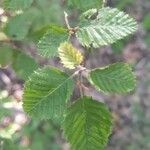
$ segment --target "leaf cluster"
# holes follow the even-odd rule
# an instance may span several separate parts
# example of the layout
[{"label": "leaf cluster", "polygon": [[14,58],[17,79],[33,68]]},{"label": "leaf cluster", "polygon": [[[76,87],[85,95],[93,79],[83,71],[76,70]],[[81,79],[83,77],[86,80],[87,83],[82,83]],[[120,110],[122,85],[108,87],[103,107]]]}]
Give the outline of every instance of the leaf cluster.
[{"label": "leaf cluster", "polygon": [[[116,8],[107,7],[97,8],[99,1],[90,1],[91,3],[79,0],[77,1],[69,0],[69,4],[77,6],[78,8],[89,9],[81,14],[79,24],[75,27],[70,27],[67,14],[65,12],[65,19],[66,27],[52,24],[45,27],[38,31],[40,39],[37,45],[37,50],[40,55],[47,58],[54,57],[58,57],[65,68],[70,69],[71,74],[65,72],[56,67],[48,66],[38,69],[32,73],[24,85],[23,104],[23,108],[26,113],[32,117],[40,119],[48,119],[60,121],[64,130],[64,134],[70,143],[73,150],[98,150],[103,149],[107,142],[112,128],[112,119],[111,114],[106,105],[98,100],[96,100],[91,97],[84,95],[84,83],[83,78],[96,88],[96,89],[105,93],[124,93],[132,91],[135,87],[135,78],[131,66],[123,62],[119,62],[102,67],[91,69],[86,68],[84,64],[84,54],[82,49],[79,49],[71,43],[71,37],[74,36],[79,42],[79,44],[83,46],[85,52],[90,48],[92,49],[111,44],[135,32],[137,28],[137,24],[132,17]],[[34,11],[28,11],[27,13],[14,16],[7,25],[5,29],[7,35],[17,40],[21,40],[25,38],[29,31],[31,23],[36,22],[34,15],[29,19],[29,15],[34,14]],[[13,6],[15,5],[14,9],[18,8],[24,10],[32,4],[32,0],[28,0],[25,4],[23,1],[14,0],[13,2],[9,0],[9,3],[4,3],[6,8],[11,9],[9,5]],[[19,54],[17,60],[16,58],[17,63],[13,65],[15,69],[26,67],[26,62],[21,63],[23,57],[25,57],[28,63],[32,62],[34,64],[29,71],[33,70],[38,66],[33,61],[24,54]],[[70,102],[75,86],[75,80],[76,75],[79,78],[80,98],[74,102]],[[22,71],[18,71],[20,75],[22,75]],[[90,7],[96,7],[89,10]]]}]

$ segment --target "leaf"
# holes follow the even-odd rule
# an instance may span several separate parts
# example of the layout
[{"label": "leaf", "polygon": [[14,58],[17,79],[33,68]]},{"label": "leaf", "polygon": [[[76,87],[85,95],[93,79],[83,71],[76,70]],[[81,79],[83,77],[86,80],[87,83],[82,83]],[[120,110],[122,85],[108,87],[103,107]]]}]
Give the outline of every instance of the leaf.
[{"label": "leaf", "polygon": [[76,34],[77,37],[80,43],[84,46],[88,47],[92,46],[95,48],[113,43],[120,39],[121,39],[134,32],[137,28],[137,23],[128,15],[123,12],[122,12],[118,10],[119,9],[106,7],[99,10],[98,11],[96,19],[93,19],[95,20],[85,18],[85,19],[81,21],[81,24],[79,29]]},{"label": "leaf", "polygon": [[30,35],[31,38],[37,43],[44,35],[49,29],[50,27],[51,29],[51,24],[49,25],[50,24],[43,26],[38,29],[34,29],[34,30]]},{"label": "leaf", "polygon": [[148,13],[144,18],[142,23],[143,27],[147,30],[150,30],[150,13]]},{"label": "leaf", "polygon": [[108,139],[109,134],[110,134],[112,122],[111,124],[111,114],[103,103],[94,100],[90,97],[82,97],[77,101],[69,108],[68,108],[66,117],[64,121],[63,127],[64,129],[64,133],[70,143],[73,150],[102,150],[105,145]]},{"label": "leaf", "polygon": [[16,143],[12,142],[12,140],[8,139],[6,139],[0,138],[0,149],[3,150],[19,150],[19,148]]},{"label": "leaf", "polygon": [[11,113],[10,109],[4,108],[4,107],[0,105],[0,122],[2,118],[6,116],[11,114]]},{"label": "leaf", "polygon": [[41,69],[39,69],[31,75],[31,78],[25,83],[23,99],[23,105],[24,111],[30,115],[32,117],[43,119],[59,119],[59,116],[62,120],[63,118],[63,111],[64,113],[66,107],[66,103],[72,93],[73,89],[73,82],[71,78],[67,75],[56,68],[48,66],[45,67]]},{"label": "leaf", "polygon": [[82,11],[84,11],[91,8],[100,8],[102,5],[102,0],[68,0],[68,5],[71,6],[76,7]]},{"label": "leaf", "polygon": [[34,22],[33,23],[33,30],[36,31],[47,25],[49,25],[51,23],[62,25],[64,25],[64,21],[63,23],[62,18],[64,15],[64,8],[62,6],[62,0],[38,0],[34,1],[34,7],[29,8],[31,9],[36,8],[37,13],[36,14],[37,16]]},{"label": "leaf", "polygon": [[6,25],[5,29],[5,33],[10,37],[16,40],[23,40],[27,35],[31,24],[31,20],[29,18],[28,20],[28,15],[24,14],[19,14],[21,15],[17,15],[13,17],[11,17]]},{"label": "leaf", "polygon": [[27,80],[30,75],[31,75],[31,73],[38,68],[38,65],[36,61],[30,56],[22,52],[20,52],[17,54],[16,55],[13,62],[13,68],[19,77],[20,77],[24,80]]},{"label": "leaf", "polygon": [[119,93],[123,93],[131,91],[135,88],[135,76],[133,75],[131,67],[128,64],[124,63],[116,63],[107,66],[103,68],[99,68],[92,70],[89,74],[89,79],[92,84],[99,90],[103,91],[104,92],[108,92],[115,93],[113,92]]},{"label": "leaf", "polygon": [[67,40],[68,36],[67,30],[61,27],[53,25],[51,25],[51,26],[44,36],[42,37],[37,46],[38,48],[38,50],[39,54],[45,57],[49,57],[57,55],[57,49],[60,43],[65,42],[63,41]]},{"label": "leaf", "polygon": [[12,55],[13,51],[12,48],[11,48],[6,44],[1,44],[0,42],[0,66],[2,66],[2,67],[11,63],[12,59]]},{"label": "leaf", "polygon": [[58,49],[59,56],[63,65],[67,68],[72,69],[73,69],[83,61],[83,57],[80,51],[79,51],[75,48],[72,46],[73,45],[67,42],[63,42],[65,43],[60,44],[60,47]]},{"label": "leaf", "polygon": [[98,13],[97,9],[89,9],[89,10],[81,14],[83,15],[80,16],[80,20],[85,19],[92,19],[93,16],[97,17],[97,13]]},{"label": "leaf", "polygon": [[13,10],[18,10],[25,9],[29,7],[30,7],[33,2],[33,0],[3,0],[3,5],[5,9],[15,11]]}]

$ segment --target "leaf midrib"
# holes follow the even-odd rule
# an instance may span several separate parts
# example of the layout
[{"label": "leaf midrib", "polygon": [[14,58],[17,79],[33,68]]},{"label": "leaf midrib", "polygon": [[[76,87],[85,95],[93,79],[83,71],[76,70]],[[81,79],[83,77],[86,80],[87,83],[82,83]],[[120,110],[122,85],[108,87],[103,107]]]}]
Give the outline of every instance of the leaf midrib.
[{"label": "leaf midrib", "polygon": [[88,123],[87,118],[87,111],[85,107],[85,103],[83,99],[82,103],[84,116],[85,116],[85,124],[84,128],[86,140],[86,150],[91,150],[89,149],[90,147],[88,146],[89,138],[88,140],[89,136],[87,133],[88,129],[87,124],[88,124],[87,121]]},{"label": "leaf midrib", "polygon": [[54,92],[60,88],[62,87],[60,86],[64,86],[62,85],[66,83],[64,82],[66,82],[73,77],[71,76],[69,77],[63,82],[54,89],[52,91],[50,90],[47,95],[43,96],[43,98],[38,102],[33,106],[35,107],[33,107],[30,109],[29,109],[28,113],[31,113],[33,109],[36,109],[36,105],[37,106],[41,103],[46,100],[45,98],[49,96],[54,93]]}]

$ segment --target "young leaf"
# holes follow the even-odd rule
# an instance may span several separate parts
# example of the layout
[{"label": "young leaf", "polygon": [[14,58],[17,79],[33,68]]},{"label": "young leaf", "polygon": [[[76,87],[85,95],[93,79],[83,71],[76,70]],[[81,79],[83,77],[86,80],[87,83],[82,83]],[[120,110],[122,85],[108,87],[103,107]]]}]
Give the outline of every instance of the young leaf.
[{"label": "young leaf", "polygon": [[100,8],[102,5],[103,0],[68,0],[68,5],[71,6],[75,6],[82,11],[84,11],[91,8]]},{"label": "young leaf", "polygon": [[111,114],[103,103],[94,100],[90,97],[82,97],[77,101],[69,108],[68,108],[66,117],[64,121],[63,127],[64,129],[64,133],[70,143],[73,150],[102,150],[105,145],[108,139],[109,134],[110,134],[112,122],[111,124]]},{"label": "young leaf", "polygon": [[134,89],[135,87],[135,76],[133,75],[131,67],[127,64],[123,63],[114,63],[116,64],[112,64],[103,68],[98,68],[91,71],[89,75],[89,79],[92,84],[99,90],[103,91],[104,92],[108,92],[115,93],[113,92],[119,93],[123,93],[128,92]]},{"label": "young leaf", "polygon": [[1,0],[3,1],[3,5],[5,9],[11,10],[15,11],[13,10],[18,10],[25,9],[31,6],[31,5],[33,1],[34,0]]},{"label": "young leaf", "polygon": [[25,83],[23,99],[23,105],[24,111],[28,113],[30,116],[39,118],[43,119],[55,119],[55,118],[59,119],[60,116],[61,120],[66,107],[66,102],[69,98],[72,93],[73,89],[73,82],[71,78],[66,74],[57,69],[57,68],[47,66],[42,69],[38,69],[35,73],[32,74],[30,79]]},{"label": "young leaf", "polygon": [[81,20],[81,25],[79,29],[76,34],[76,35],[78,39],[82,45],[88,47],[92,46],[96,48],[113,43],[120,39],[121,39],[130,34],[134,32],[137,28],[137,23],[128,15],[123,12],[122,12],[118,10],[119,9],[106,7],[99,10],[98,11],[97,17],[94,20],[85,18],[82,22]]},{"label": "young leaf", "polygon": [[83,61],[83,57],[80,51],[79,51],[75,48],[72,46],[73,45],[67,42],[63,42],[65,43],[60,44],[60,47],[58,49],[59,56],[63,65],[67,68],[72,69],[73,69]]},{"label": "young leaf", "polygon": [[31,74],[35,70],[38,68],[38,64],[37,63],[33,58],[26,54],[21,52],[20,52],[18,53],[17,53],[13,61],[13,65],[12,63],[13,68],[19,77],[20,77],[24,80],[27,80],[28,78]]},{"label": "young leaf", "polygon": [[49,57],[57,55],[57,51],[59,44],[67,40],[68,36],[67,30],[63,28],[58,26],[52,25],[50,28],[43,37],[42,37],[37,46],[38,47],[37,51],[38,49],[39,54],[45,57]]}]

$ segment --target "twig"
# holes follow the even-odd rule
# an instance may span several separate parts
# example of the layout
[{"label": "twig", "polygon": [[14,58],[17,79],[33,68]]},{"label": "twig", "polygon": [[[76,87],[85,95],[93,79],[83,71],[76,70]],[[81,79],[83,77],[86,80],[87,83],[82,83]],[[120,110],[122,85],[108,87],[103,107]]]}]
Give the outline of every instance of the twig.
[{"label": "twig", "polygon": [[64,10],[65,22],[69,32],[69,36],[68,40],[69,40],[71,35],[75,33],[78,29],[78,27],[76,27],[72,28],[69,23],[68,16],[68,15]]},{"label": "twig", "polygon": [[68,18],[68,14],[64,11],[65,21],[66,25],[69,31],[71,28],[69,24]]},{"label": "twig", "polygon": [[82,72],[80,72],[79,75],[79,80],[81,85],[79,87],[81,97],[85,96],[84,95],[84,91],[82,85],[83,81]]}]

